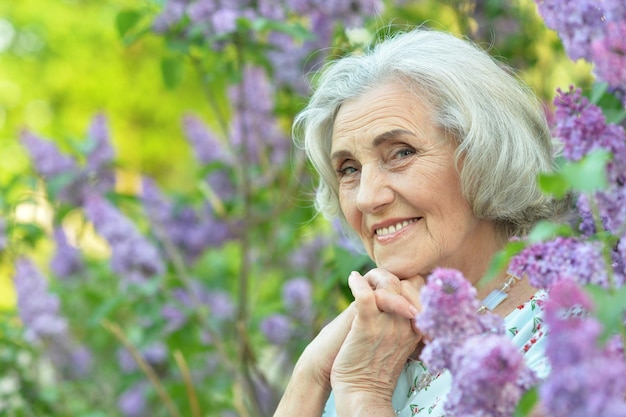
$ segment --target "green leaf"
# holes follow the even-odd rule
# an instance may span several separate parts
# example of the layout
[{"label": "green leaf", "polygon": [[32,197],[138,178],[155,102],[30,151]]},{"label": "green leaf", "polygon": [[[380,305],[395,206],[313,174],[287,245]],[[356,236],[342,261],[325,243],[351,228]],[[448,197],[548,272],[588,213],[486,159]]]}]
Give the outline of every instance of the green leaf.
[{"label": "green leaf", "polygon": [[140,13],[134,10],[123,10],[116,15],[115,22],[116,28],[119,35],[122,38],[138,23],[142,16]]},{"label": "green leaf", "polygon": [[529,416],[532,411],[538,402],[539,398],[538,391],[537,387],[534,387],[529,390],[523,394],[514,412],[513,417],[524,417]]},{"label": "green leaf", "polygon": [[266,30],[282,32],[290,36],[298,41],[302,41],[315,39],[316,36],[299,23],[289,23],[261,18],[257,18],[252,21],[252,28],[257,31],[262,31]]},{"label": "green leaf", "polygon": [[600,342],[605,343],[611,336],[620,332],[623,326],[624,315],[626,310],[626,285],[616,290],[611,290],[595,285],[586,285],[585,289],[592,299],[595,307],[594,315],[603,325],[603,331],[600,337]]},{"label": "green leaf", "polygon": [[604,112],[606,119],[607,123],[618,124],[620,124],[626,117],[626,109],[605,109]]},{"label": "green leaf", "polygon": [[550,194],[555,196],[557,198],[561,198],[566,194],[568,187],[568,183],[566,179],[562,174],[558,173],[541,173],[538,177],[538,183],[540,190],[546,194]]},{"label": "green leaf", "polygon": [[572,236],[572,230],[570,226],[563,224],[556,223],[549,221],[545,220],[537,223],[529,233],[528,238],[529,243],[535,243],[544,241],[552,239],[558,236]]},{"label": "green leaf", "polygon": [[604,82],[597,82],[592,85],[592,90],[591,88],[589,99],[591,103],[596,104],[601,100],[604,95],[608,90],[608,83]]},{"label": "green leaf", "polygon": [[88,322],[90,327],[94,327],[99,326],[102,320],[106,317],[113,311],[123,302],[125,298],[125,294],[121,294],[115,297],[106,299],[106,301],[96,308],[94,312],[91,316]]},{"label": "green leaf", "polygon": [[520,253],[525,248],[526,244],[524,241],[513,241],[507,243],[503,249],[494,255],[489,265],[486,273],[480,281],[478,285],[485,285],[491,281],[500,273],[505,270],[511,258]]},{"label": "green leaf", "polygon": [[610,151],[602,150],[597,150],[590,153],[577,162],[569,163],[564,165],[562,173],[568,184],[573,190],[584,192],[591,192],[604,189],[608,186],[606,170],[606,166],[611,157]]},{"label": "green leaf", "polygon": [[173,89],[179,85],[182,80],[184,71],[184,63],[181,57],[167,57],[162,59],[161,64],[161,69],[164,82],[167,88]]}]

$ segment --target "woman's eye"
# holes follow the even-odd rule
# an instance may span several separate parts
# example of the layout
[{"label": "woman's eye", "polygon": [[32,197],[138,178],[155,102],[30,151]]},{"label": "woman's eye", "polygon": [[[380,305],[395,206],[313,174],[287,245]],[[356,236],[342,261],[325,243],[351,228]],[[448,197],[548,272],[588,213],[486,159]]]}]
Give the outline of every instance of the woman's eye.
[{"label": "woman's eye", "polygon": [[343,177],[355,173],[357,170],[357,168],[351,165],[342,165],[341,167],[337,169],[337,173],[339,177]]},{"label": "woman's eye", "polygon": [[413,154],[416,152],[412,149],[408,148],[401,148],[403,149],[399,149],[395,154],[396,157],[398,157],[402,158]]}]

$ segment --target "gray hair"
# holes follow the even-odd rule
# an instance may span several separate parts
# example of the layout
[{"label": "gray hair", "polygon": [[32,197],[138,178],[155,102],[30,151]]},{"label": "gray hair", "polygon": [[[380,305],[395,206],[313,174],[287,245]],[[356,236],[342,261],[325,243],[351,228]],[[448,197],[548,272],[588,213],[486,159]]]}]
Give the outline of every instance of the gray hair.
[{"label": "gray hair", "polygon": [[463,194],[478,218],[492,221],[505,238],[525,234],[536,222],[553,216],[558,203],[541,192],[536,185],[537,174],[555,169],[555,148],[542,107],[533,92],[509,70],[476,45],[446,33],[423,29],[393,35],[364,53],[351,55],[330,63],[320,75],[318,85],[305,109],[296,116],[293,131],[295,140],[303,146],[320,179],[316,194],[316,207],[328,218],[338,217],[346,224],[339,205],[337,176],[329,160],[334,119],[342,104],[387,81],[397,81],[405,83],[432,107],[435,121],[457,145],[456,158]]}]

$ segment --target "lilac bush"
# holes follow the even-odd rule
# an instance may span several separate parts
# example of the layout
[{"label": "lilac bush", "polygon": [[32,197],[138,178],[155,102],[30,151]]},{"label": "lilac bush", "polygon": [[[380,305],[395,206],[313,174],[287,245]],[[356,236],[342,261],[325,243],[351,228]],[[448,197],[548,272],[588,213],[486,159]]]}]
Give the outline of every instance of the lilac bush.
[{"label": "lilac bush", "polygon": [[[165,86],[175,88],[181,66],[188,65],[196,71],[198,88],[206,92],[209,113],[188,109],[182,118],[180,137],[167,140],[181,141],[190,149],[190,166],[169,168],[174,175],[182,169],[194,173],[190,184],[172,186],[166,173],[137,172],[136,167],[125,166],[116,153],[106,113],[94,114],[82,139],[48,140],[25,128],[20,139],[32,165],[31,184],[41,181],[44,187],[30,189],[33,201],[48,200],[51,217],[42,224],[7,223],[8,242],[16,241],[18,231],[28,230],[28,240],[12,249],[24,256],[16,265],[15,277],[21,321],[28,343],[45,338],[34,351],[49,359],[54,386],[37,382],[29,401],[46,415],[87,415],[94,403],[120,416],[203,415],[238,415],[256,417],[271,415],[295,359],[328,316],[336,314],[343,299],[340,282],[348,265],[337,268],[336,247],[325,232],[306,236],[299,224],[314,218],[313,207],[302,202],[313,185],[302,151],[293,147],[288,129],[308,90],[307,70],[322,64],[334,39],[348,26],[361,25],[382,6],[382,2],[301,2],[190,0],[169,0],[156,15],[153,8],[121,11],[118,29],[122,38],[131,33],[162,38],[174,59],[164,58],[162,67]],[[45,267],[37,271],[27,259],[42,257]],[[276,370],[265,369],[269,356],[277,353]],[[53,392],[49,397],[39,394],[44,388]],[[81,397],[78,403],[65,400],[71,396]],[[63,410],[65,403],[79,411]],[[54,395],[64,400],[46,401]]]}]

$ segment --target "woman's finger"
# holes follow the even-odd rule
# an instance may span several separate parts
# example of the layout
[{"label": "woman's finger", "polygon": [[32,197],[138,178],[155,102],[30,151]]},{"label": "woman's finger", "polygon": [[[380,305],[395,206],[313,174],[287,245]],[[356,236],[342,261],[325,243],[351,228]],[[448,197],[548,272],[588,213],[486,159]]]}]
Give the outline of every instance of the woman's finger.
[{"label": "woman's finger", "polygon": [[412,285],[401,280],[391,273],[383,269],[377,268],[368,272],[365,277],[371,288],[374,288],[374,292],[378,309],[385,312],[395,314],[408,319],[414,319],[419,312],[419,308],[412,302],[416,302],[419,306],[419,291],[415,289]]}]

